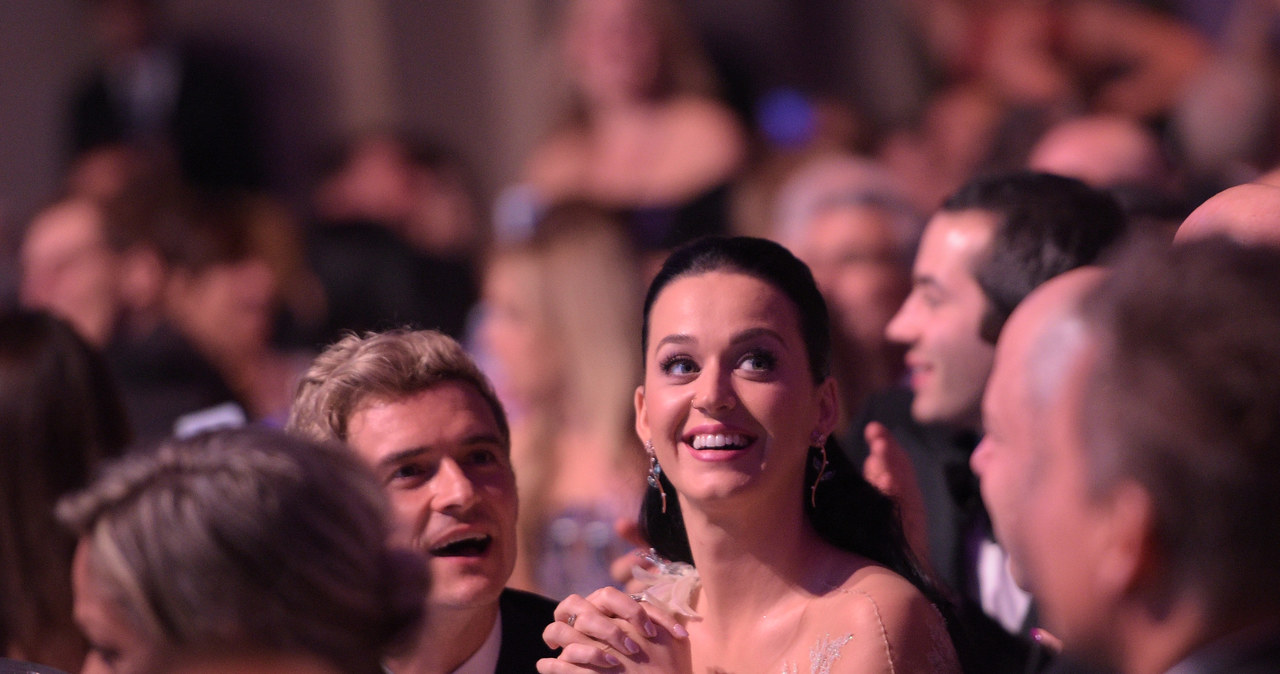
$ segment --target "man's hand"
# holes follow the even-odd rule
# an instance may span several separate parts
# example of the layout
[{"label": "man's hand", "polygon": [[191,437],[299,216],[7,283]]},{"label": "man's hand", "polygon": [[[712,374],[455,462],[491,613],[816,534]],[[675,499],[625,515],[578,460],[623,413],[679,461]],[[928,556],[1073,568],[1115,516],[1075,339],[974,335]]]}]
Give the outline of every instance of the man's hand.
[{"label": "man's hand", "polygon": [[863,475],[868,482],[895,501],[900,513],[905,536],[918,561],[928,569],[928,534],[924,498],[919,486],[914,468],[910,459],[887,427],[878,422],[869,422],[865,428],[863,435],[870,451],[863,465]]}]

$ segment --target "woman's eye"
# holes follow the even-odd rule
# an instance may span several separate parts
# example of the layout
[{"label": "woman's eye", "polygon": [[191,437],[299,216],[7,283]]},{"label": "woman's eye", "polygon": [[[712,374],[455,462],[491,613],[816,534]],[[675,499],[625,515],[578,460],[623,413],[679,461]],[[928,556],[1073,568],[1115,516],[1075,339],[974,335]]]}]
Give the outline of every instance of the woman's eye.
[{"label": "woman's eye", "polygon": [[741,365],[744,369],[752,371],[768,371],[773,369],[776,364],[776,359],[771,353],[761,351],[747,354],[741,361]]},{"label": "woman's eye", "polygon": [[669,375],[684,375],[691,374],[697,371],[696,365],[691,359],[681,356],[677,356],[663,360],[660,365],[662,372]]}]

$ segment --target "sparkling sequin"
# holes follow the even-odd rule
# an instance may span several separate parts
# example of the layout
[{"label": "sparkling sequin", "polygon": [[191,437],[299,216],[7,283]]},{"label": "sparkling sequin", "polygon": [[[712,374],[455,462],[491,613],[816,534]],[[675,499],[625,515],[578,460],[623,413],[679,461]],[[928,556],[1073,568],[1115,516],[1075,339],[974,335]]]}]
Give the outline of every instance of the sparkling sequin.
[{"label": "sparkling sequin", "polygon": [[[832,665],[840,656],[842,648],[852,640],[853,635],[849,634],[837,639],[832,639],[830,634],[825,634],[810,650],[809,654],[810,666],[809,670],[810,674],[830,674]],[[800,674],[797,666],[793,663],[785,664],[781,674]]]}]

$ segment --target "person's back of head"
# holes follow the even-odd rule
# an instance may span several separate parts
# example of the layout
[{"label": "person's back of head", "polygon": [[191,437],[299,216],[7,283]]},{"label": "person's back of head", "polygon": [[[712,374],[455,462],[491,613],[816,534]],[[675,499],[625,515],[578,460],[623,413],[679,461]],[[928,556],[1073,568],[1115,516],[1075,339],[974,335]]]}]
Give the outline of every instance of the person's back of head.
[{"label": "person's back of head", "polygon": [[0,316],[0,436],[5,437],[5,448],[0,453],[0,589],[0,645],[5,653],[16,651],[24,658],[71,669],[82,658],[84,646],[71,621],[71,595],[66,585],[75,540],[57,529],[52,510],[58,498],[87,484],[98,464],[121,453],[130,440],[129,426],[119,396],[100,356],[64,322],[45,313],[20,311]]},{"label": "person's back of head", "polygon": [[897,241],[903,248],[905,264],[918,239],[924,220],[908,199],[906,187],[881,164],[852,154],[834,153],[819,156],[802,164],[790,172],[778,190],[772,215],[771,236],[793,250],[803,241],[814,218],[827,210],[844,206],[867,205],[884,209],[895,216]]},{"label": "person's back of head", "polygon": [[1171,180],[1171,170],[1161,148],[1159,136],[1135,119],[1118,115],[1097,114],[1076,117],[1058,123],[1045,132],[1031,150],[1027,165],[1030,169],[1077,178],[1096,188],[1110,188],[1125,185],[1141,185],[1154,189],[1163,189]]},{"label": "person's back of head", "polygon": [[1167,600],[1200,602],[1208,629],[1226,629],[1252,620],[1280,618],[1280,584],[1275,583],[1275,563],[1280,551],[1280,473],[1275,469],[1280,462],[1280,250],[1244,245],[1219,237],[1127,255],[1099,291],[1086,302],[1086,311],[1100,328],[1101,348],[1078,421],[1086,438],[1093,487],[1101,492],[1125,481],[1137,482],[1150,496],[1154,518],[1150,539],[1157,568],[1147,588]]},{"label": "person's back of head", "polygon": [[1253,182],[1234,186],[1215,194],[1190,213],[1178,228],[1175,235],[1175,243],[1216,236],[1226,236],[1242,243],[1280,246],[1280,184]]},{"label": "person's back of head", "polygon": [[111,656],[112,640],[118,665],[148,668],[191,660],[274,653],[319,659],[341,672],[377,673],[381,657],[404,638],[421,617],[424,574],[417,558],[386,545],[391,531],[384,497],[373,475],[343,448],[319,444],[265,429],[240,429],[170,441],[151,452],[133,454],[114,464],[89,488],[59,502],[58,517],[81,536],[73,572],[77,618],[94,644],[85,668]]},{"label": "person's back of head", "polygon": [[994,344],[1005,321],[1019,302],[1044,281],[1071,269],[1097,262],[1110,246],[1124,237],[1126,229],[1126,220],[1115,198],[1074,178],[1027,171],[992,175],[971,180],[948,198],[940,209],[944,212],[985,211],[996,216],[996,224],[988,250],[977,262],[973,274],[988,301],[981,327],[982,338]]}]

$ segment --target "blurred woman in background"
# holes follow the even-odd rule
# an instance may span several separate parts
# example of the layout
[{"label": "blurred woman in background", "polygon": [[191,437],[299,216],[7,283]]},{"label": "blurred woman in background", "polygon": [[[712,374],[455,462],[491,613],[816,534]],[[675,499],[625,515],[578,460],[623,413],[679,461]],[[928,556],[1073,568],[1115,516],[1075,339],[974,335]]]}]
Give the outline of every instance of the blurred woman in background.
[{"label": "blurred woman in background", "polygon": [[745,134],[732,112],[713,95],[713,75],[685,20],[669,0],[571,0],[565,3],[557,35],[560,72],[567,101],[558,123],[532,154],[527,164],[526,179],[542,204],[580,199],[618,210],[642,249],[669,248],[697,234],[727,230],[725,187],[747,158]]},{"label": "blurred woman in background", "polygon": [[632,547],[614,531],[618,519],[634,521],[643,488],[644,455],[632,431],[631,397],[639,380],[640,366],[632,343],[638,324],[641,289],[638,261],[620,224],[599,209],[583,204],[568,204],[549,211],[531,243],[498,250],[490,263],[484,289],[485,317],[480,333],[484,349],[495,360],[495,378],[512,420],[512,457],[519,482],[521,547],[513,583],[557,598],[610,583],[609,563]]},{"label": "blurred woman in background", "polygon": [[57,526],[52,509],[61,496],[84,487],[102,461],[120,454],[130,439],[129,427],[115,387],[100,356],[64,321],[42,312],[19,311],[0,316],[0,437],[5,439],[0,451],[0,637],[1,655],[50,665],[75,672],[87,648],[72,620],[72,595],[68,584],[75,538]]}]

